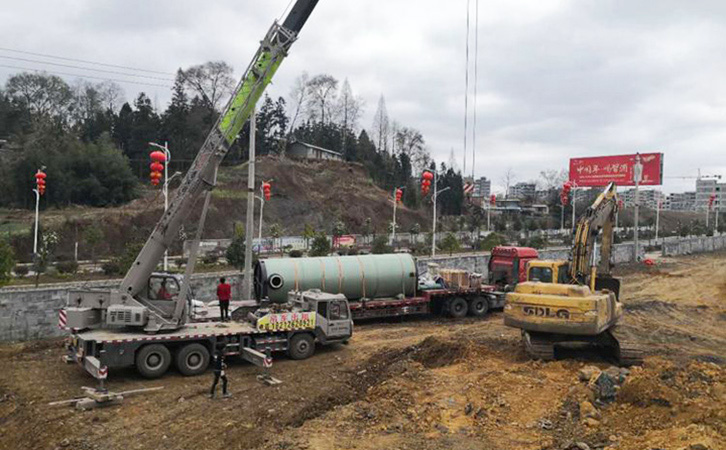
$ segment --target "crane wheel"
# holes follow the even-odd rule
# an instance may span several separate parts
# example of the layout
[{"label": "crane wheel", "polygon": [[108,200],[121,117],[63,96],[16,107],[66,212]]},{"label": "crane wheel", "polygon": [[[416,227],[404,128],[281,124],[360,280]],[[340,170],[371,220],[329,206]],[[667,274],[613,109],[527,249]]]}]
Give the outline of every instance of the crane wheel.
[{"label": "crane wheel", "polygon": [[296,360],[301,360],[306,359],[313,355],[315,351],[315,343],[312,335],[304,333],[294,335],[290,340],[287,353],[290,358]]},{"label": "crane wheel", "polygon": [[468,311],[469,315],[476,317],[481,317],[486,315],[488,311],[489,307],[489,303],[487,297],[475,297],[470,299],[468,305]]},{"label": "crane wheel", "polygon": [[467,301],[460,297],[456,297],[449,300],[448,305],[448,313],[450,317],[455,318],[462,318],[466,316],[468,310],[468,306]]},{"label": "crane wheel", "polygon": [[207,368],[210,361],[210,355],[209,351],[204,345],[197,343],[192,343],[186,345],[180,349],[176,355],[176,366],[180,373],[186,376],[192,376],[202,374]]},{"label": "crane wheel", "polygon": [[161,377],[167,370],[171,363],[172,359],[171,354],[167,347],[161,344],[151,344],[143,347],[136,353],[136,367],[138,371],[143,377],[151,379]]}]

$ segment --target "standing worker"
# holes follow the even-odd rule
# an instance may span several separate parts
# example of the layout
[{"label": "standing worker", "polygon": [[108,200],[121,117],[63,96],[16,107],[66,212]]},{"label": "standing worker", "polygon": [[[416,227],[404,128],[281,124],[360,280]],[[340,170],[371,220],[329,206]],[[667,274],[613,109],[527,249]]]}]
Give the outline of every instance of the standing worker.
[{"label": "standing worker", "polygon": [[214,376],[214,379],[209,396],[211,399],[215,398],[217,385],[221,377],[222,380],[222,393],[224,398],[230,397],[232,395],[227,391],[228,381],[225,371],[227,367],[225,360],[223,348],[218,348],[215,353],[212,363]]},{"label": "standing worker", "polygon": [[217,288],[217,295],[220,307],[221,321],[229,320],[229,304],[231,296],[231,285],[227,283],[226,284],[226,280],[223,276],[220,280],[220,283]]}]

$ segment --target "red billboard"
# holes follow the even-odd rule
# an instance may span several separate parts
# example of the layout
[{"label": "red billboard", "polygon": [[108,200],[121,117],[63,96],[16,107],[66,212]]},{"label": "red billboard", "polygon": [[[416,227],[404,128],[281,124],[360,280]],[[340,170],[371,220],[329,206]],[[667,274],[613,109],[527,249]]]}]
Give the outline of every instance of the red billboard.
[{"label": "red billboard", "polygon": [[[629,155],[620,155],[596,157],[574,158],[570,159],[569,179],[579,187],[593,187],[604,186],[613,181],[619,186],[635,186],[633,171],[636,159],[635,153]],[[643,167],[640,185],[662,185],[663,153],[648,153],[640,155],[640,160]]]}]

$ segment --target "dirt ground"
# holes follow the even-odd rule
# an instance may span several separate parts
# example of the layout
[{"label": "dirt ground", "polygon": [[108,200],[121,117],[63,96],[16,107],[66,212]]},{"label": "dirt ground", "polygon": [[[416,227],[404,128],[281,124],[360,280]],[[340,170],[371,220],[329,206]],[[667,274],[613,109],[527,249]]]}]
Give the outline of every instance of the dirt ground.
[{"label": "dirt ground", "polygon": [[620,268],[627,311],[622,330],[648,347],[645,365],[631,370],[613,403],[596,405],[596,420],[585,419],[584,404],[591,392],[577,376],[585,364],[606,368],[612,363],[602,357],[574,354],[550,363],[527,360],[520,347],[518,331],[503,326],[501,312],[482,320],[468,319],[460,321],[427,318],[359,324],[350,345],[322,349],[307,361],[277,360],[272,374],[284,382],[278,387],[264,387],[255,380],[258,369],[242,362],[232,364],[229,373],[233,398],[213,401],[205,397],[212,375],[186,378],[174,372],[157,381],[144,380],[132,371],[111,372],[110,387],[118,391],[163,385],[162,391],[127,398],[122,406],[81,413],[70,407],[49,407],[47,402],[78,397],[81,386],[93,383],[78,367],[61,364],[62,345],[57,341],[0,346],[0,448],[5,449],[361,449],[537,449],[600,448],[630,450],[657,449],[726,450],[726,253],[660,261],[656,267]]}]

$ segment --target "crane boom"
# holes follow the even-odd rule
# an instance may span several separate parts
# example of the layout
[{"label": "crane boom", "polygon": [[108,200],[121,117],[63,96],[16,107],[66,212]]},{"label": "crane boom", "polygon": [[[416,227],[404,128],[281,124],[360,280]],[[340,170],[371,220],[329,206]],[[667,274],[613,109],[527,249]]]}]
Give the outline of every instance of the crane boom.
[{"label": "crane boom", "polygon": [[286,56],[288,51],[319,0],[297,0],[281,26],[276,21],[269,30],[215,125],[210,132],[178,189],[176,195],[148,239],[121,283],[120,293],[135,297],[144,287],[162,256],[177,236],[181,226],[191,211],[194,204],[202,193],[215,187],[214,173],[234,142],[262,94]]}]

